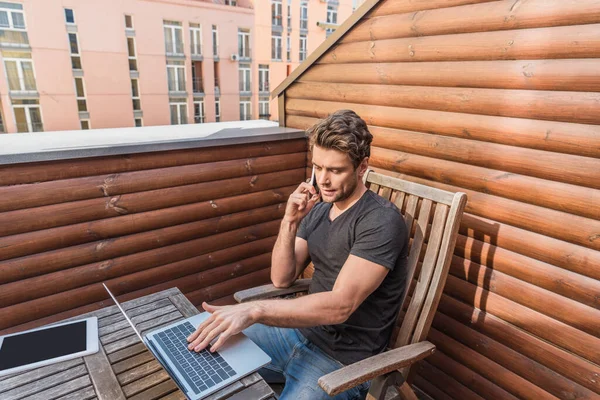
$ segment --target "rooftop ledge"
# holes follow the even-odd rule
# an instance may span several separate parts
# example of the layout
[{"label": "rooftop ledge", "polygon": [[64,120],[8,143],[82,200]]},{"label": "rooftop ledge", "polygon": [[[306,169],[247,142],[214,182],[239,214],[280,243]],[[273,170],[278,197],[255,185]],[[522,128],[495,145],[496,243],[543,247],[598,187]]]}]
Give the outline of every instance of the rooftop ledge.
[{"label": "rooftop ledge", "polygon": [[262,120],[211,123],[141,127],[137,128],[131,127],[124,128],[45,132],[35,133],[8,134],[0,135],[0,165],[45,161],[161,151],[241,144],[300,138],[305,137],[305,132],[301,130],[281,127],[275,122]]}]

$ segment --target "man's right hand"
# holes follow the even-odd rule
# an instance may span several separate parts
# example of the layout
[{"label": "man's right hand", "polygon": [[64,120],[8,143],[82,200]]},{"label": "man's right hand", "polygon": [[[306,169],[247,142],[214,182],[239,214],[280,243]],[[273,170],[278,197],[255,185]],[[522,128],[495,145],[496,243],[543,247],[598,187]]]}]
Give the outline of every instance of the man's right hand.
[{"label": "man's right hand", "polygon": [[311,210],[319,199],[319,195],[313,186],[308,183],[303,182],[299,186],[289,197],[286,208],[285,214],[283,220],[297,225]]}]

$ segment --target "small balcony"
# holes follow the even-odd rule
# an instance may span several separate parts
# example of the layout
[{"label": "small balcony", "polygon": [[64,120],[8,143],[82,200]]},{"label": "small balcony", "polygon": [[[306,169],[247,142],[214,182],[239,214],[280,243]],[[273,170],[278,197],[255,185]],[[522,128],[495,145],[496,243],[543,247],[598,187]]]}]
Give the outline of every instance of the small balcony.
[{"label": "small balcony", "polygon": [[191,44],[190,46],[190,50],[191,58],[194,60],[202,61],[203,59],[202,48],[201,44]]},{"label": "small balcony", "polygon": [[184,57],[184,47],[182,42],[176,41],[165,41],[165,48],[166,54],[167,56],[178,57]]},{"label": "small balcony", "polygon": [[198,77],[194,77],[192,80],[193,93],[195,94],[199,94],[204,93],[203,79]]}]

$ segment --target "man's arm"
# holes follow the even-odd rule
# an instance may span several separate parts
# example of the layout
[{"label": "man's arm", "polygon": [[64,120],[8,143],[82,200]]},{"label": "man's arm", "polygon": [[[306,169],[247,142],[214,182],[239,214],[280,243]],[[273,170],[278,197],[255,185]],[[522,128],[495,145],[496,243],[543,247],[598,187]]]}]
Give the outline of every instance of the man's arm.
[{"label": "man's arm", "polygon": [[272,253],[271,272],[271,278],[272,282],[275,287],[289,287],[297,278],[306,266],[309,257],[307,241],[305,239],[295,237],[302,220],[313,207],[318,199],[318,196],[314,188],[306,183],[302,183],[289,197],[286,207],[286,211],[281,224],[279,233]]},{"label": "man's arm", "polygon": [[220,337],[211,348],[211,352],[218,350],[229,337],[238,333],[255,323],[260,323],[273,326],[296,328],[323,325],[331,325],[343,323],[358,307],[383,281],[389,270],[383,266],[356,256],[350,255],[341,270],[337,278],[332,291],[313,294],[290,300],[270,300],[251,302],[230,306],[216,307],[203,303],[204,309],[213,314],[188,338],[190,342],[189,348],[199,351],[207,347],[210,342],[220,334]]}]

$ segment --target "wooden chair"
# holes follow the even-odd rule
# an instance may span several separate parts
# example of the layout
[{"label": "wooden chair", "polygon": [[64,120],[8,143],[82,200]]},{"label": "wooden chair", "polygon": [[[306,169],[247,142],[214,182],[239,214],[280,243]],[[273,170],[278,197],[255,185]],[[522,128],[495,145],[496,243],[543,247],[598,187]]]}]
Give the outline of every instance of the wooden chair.
[{"label": "wooden chair", "polygon": [[[364,180],[369,189],[394,202],[403,213],[407,226],[411,231],[411,238],[408,265],[410,279],[406,282],[412,282],[414,286],[409,298],[407,289],[398,318],[400,328],[390,341],[389,350],[348,366],[319,378],[319,385],[326,393],[333,396],[367,381],[372,380],[367,399],[384,400],[389,387],[395,386],[401,399],[417,399],[407,381],[410,365],[435,352],[435,346],[426,340],[435,313],[444,287],[455,245],[460,221],[467,199],[464,193],[453,193],[376,173],[370,170],[365,175]],[[310,279],[299,279],[290,288],[276,288],[272,285],[266,285],[242,291],[235,294],[235,299],[239,302],[243,302],[268,298],[306,291],[310,283]]]}]

